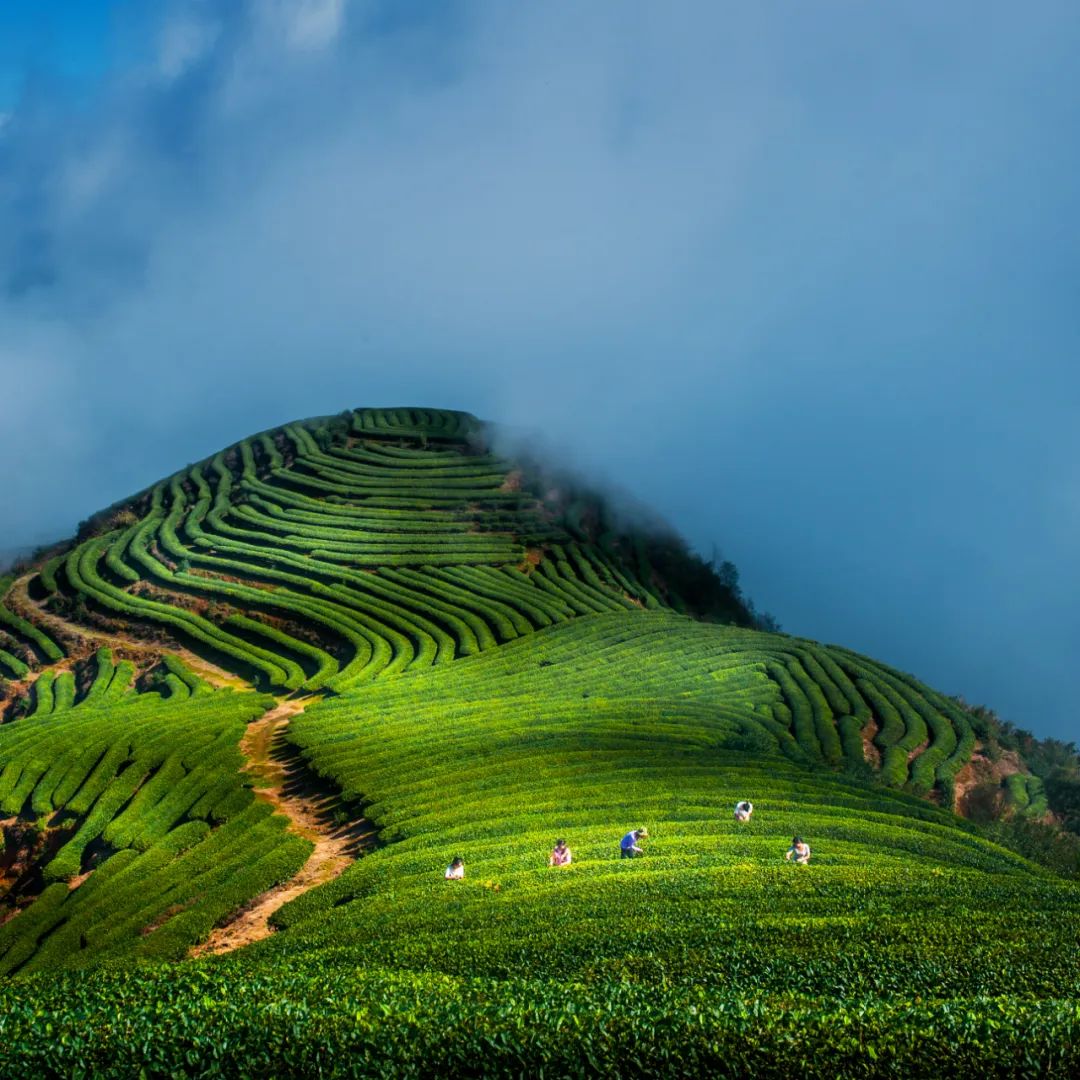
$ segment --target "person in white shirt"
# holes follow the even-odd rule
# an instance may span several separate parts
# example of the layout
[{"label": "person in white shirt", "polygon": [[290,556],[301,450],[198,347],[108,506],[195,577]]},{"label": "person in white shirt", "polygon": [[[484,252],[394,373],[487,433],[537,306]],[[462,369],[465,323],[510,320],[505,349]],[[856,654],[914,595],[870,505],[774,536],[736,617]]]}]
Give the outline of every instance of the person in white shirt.
[{"label": "person in white shirt", "polygon": [[788,861],[794,860],[798,865],[805,865],[809,862],[810,856],[810,848],[808,844],[798,836],[792,838],[791,848],[786,852],[785,859]]},{"label": "person in white shirt", "polygon": [[455,857],[451,863],[447,868],[444,875],[446,880],[460,880],[464,879],[465,871],[463,860],[459,857]]},{"label": "person in white shirt", "polygon": [[566,843],[565,839],[560,838],[556,841],[555,846],[549,857],[549,866],[554,867],[566,866],[571,864],[572,860],[572,854]]},{"label": "person in white shirt", "polygon": [[746,799],[737,803],[734,810],[734,816],[736,821],[742,823],[748,823],[753,812],[753,804]]}]

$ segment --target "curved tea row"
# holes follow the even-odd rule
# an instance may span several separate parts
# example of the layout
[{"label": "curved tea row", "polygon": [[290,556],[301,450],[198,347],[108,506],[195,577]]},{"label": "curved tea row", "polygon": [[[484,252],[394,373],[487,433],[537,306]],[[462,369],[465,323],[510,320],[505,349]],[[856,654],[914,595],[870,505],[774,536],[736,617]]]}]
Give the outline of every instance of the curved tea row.
[{"label": "curved tea row", "polygon": [[[284,691],[335,692],[506,645],[543,628],[598,614],[665,610],[652,581],[642,582],[614,550],[573,540],[546,503],[522,487],[521,475],[485,447],[483,426],[467,414],[414,409],[364,410],[328,420],[294,424],[250,438],[162,482],[107,521],[105,531],[43,564],[30,584],[40,602],[74,622],[103,615],[186,645],[256,684]],[[731,660],[766,676],[778,692],[759,708],[755,721],[763,737],[791,759],[840,766],[872,763],[887,784],[953,803],[953,781],[976,749],[980,723],[954,702],[902,673],[843,649],[779,635],[745,632]],[[63,659],[63,649],[34,619],[34,610],[0,607],[0,673],[19,680]],[[1015,814],[1045,816],[1046,796],[1037,778],[1019,774],[1007,780],[1006,796]],[[51,693],[47,678],[38,695]]]},{"label": "curved tea row", "polygon": [[11,882],[4,904],[30,905],[0,926],[0,975],[83,964],[118,957],[180,958],[220,920],[253,897],[295,873],[312,845],[285,831],[286,822],[244,786],[238,744],[245,726],[274,702],[263,694],[214,691],[173,656],[165,658],[160,691],[140,693],[131,688],[132,666],[125,661],[115,665],[107,649],[96,656],[97,675],[84,699],[75,703],[72,672],[37,679],[34,715],[0,728],[0,814],[35,825],[38,838],[21,879]]},{"label": "curved tea row", "polygon": [[[573,543],[546,515],[536,497],[510,488],[508,465],[460,440],[472,429],[463,414],[380,414],[367,410],[354,416],[352,429],[290,426],[246,441],[156,486],[143,501],[140,514],[118,514],[113,530],[88,540],[39,572],[36,588],[62,607],[65,593],[119,618],[154,625],[246,676],[285,690],[340,690],[358,682],[481,651],[560,621],[595,612],[626,610],[659,602],[603,552]],[[445,440],[437,447],[408,444],[426,430]]]},{"label": "curved tea row", "polygon": [[[499,978],[511,972],[563,979],[685,978],[715,986],[745,980],[759,991],[842,974],[847,986],[870,994],[874,981],[899,977],[913,990],[979,983],[985,992],[1015,992],[1017,974],[974,949],[989,923],[1001,919],[1003,896],[1023,896],[1045,916],[1011,928],[1013,948],[1058,985],[1069,978],[1066,958],[1054,955],[1047,929],[1075,900],[1075,890],[979,835],[976,829],[922,799],[809,766],[811,751],[778,727],[786,692],[767,670],[784,659],[765,650],[769,635],[705,625],[672,614],[589,616],[455,664],[364,687],[314,705],[293,723],[289,735],[315,769],[362,803],[386,843],[329,886],[285,906],[275,918],[288,932],[267,945],[271,955],[364,956],[370,965]],[[924,924],[944,903],[965,914],[948,950]],[[645,857],[629,862],[619,859],[618,841],[628,829],[646,825]],[[794,833],[807,838],[814,853],[809,867],[793,867],[782,858]],[[549,869],[546,857],[557,837],[566,838],[575,856],[569,868]],[[750,825],[735,823],[731,807],[745,797],[757,807]],[[444,882],[443,870],[454,856],[465,859],[465,881]],[[887,947],[867,956],[867,940],[907,944],[904,964]],[[962,946],[970,950],[960,972],[943,973]]]}]

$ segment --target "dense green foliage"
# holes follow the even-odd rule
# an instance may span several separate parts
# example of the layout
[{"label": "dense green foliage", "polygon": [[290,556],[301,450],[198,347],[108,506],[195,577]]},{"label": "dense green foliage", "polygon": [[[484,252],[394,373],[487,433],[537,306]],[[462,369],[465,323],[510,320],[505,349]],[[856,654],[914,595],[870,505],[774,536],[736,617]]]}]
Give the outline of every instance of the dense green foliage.
[{"label": "dense green foliage", "polygon": [[[465,414],[369,410],[320,426],[294,425],[245,441],[163,482],[129,508],[103,521],[59,566],[49,565],[52,582],[40,582],[53,604],[70,616],[73,603],[158,628],[243,675],[282,690],[341,690],[358,682],[482,651],[551,623],[599,611],[623,611],[656,599],[598,550],[580,547],[548,521],[535,495],[512,488],[508,465],[467,440],[480,426]],[[546,554],[537,567],[525,556],[533,548]],[[413,449],[401,443],[419,437],[425,445]]]},{"label": "dense green foliage", "polygon": [[[247,900],[296,871],[311,845],[283,831],[287,822],[243,787],[238,743],[246,723],[263,712],[272,701],[256,693],[213,692],[175,658],[169,658],[168,695],[129,692],[130,664],[113,665],[108,649],[98,653],[99,673],[86,696],[76,704],[70,675],[51,684],[68,686],[60,719],[56,697],[40,694],[34,715],[0,728],[0,814],[18,815],[41,835],[49,852],[6,900],[30,904],[21,914],[0,925],[0,974],[81,965],[116,956],[179,958],[217,922]],[[90,869],[88,880],[74,888],[73,879]]]},{"label": "dense green foliage", "polygon": [[1070,1078],[1080,1069],[1080,1006],[1073,1000],[1008,997],[922,998],[836,998],[794,994],[768,995],[746,987],[718,991],[698,986],[616,982],[562,984],[523,977],[501,981],[391,972],[300,960],[286,970],[241,957],[217,964],[41,978],[0,990],[0,1020],[5,1040],[5,1076],[28,1079],[44,1075],[298,1077],[551,1076],[700,1077],[835,1080],[876,1077],[910,1080],[1023,1077]]},{"label": "dense green foliage", "polygon": [[[63,659],[64,651],[41,627],[27,620],[11,609],[3,600],[13,580],[10,576],[0,576],[0,635],[0,640],[29,651],[26,658],[32,660],[39,658],[44,662],[54,662]],[[17,678],[25,674],[26,664],[24,659],[13,665],[10,654],[5,653],[0,660]]]},{"label": "dense green foliage", "polygon": [[[5,1075],[527,1075],[899,1077],[1075,1076],[1080,1069],[1080,888],[1018,852],[1068,870],[1042,821],[1052,805],[1080,805],[1065,751],[1035,746],[1032,769],[1018,756],[991,786],[1005,821],[984,829],[952,813],[956,788],[981,764],[1020,747],[1020,736],[902,672],[839,647],[761,631],[729,565],[717,572],[669,537],[634,534],[584,490],[548,491],[548,476],[492,454],[487,430],[467,413],[387,408],[298,423],[246,439],[82,524],[77,544],[50,550],[31,572],[0,580],[0,677],[18,686],[0,730],[0,1020]],[[370,821],[380,843],[335,880],[302,893],[272,916],[278,933],[229,957],[177,962],[259,893],[292,877],[312,847],[252,793],[239,745],[246,725],[287,695],[304,703],[278,747],[342,795],[339,816]],[[189,647],[215,684],[245,682],[263,691],[215,689],[169,649]],[[619,837],[647,825],[642,858],[620,859]],[[570,867],[548,867],[547,854],[561,835],[575,854]],[[810,842],[809,866],[784,860],[794,834]],[[117,649],[87,645],[80,632],[128,635]],[[748,797],[756,807],[749,824],[733,820],[733,803]],[[452,857],[465,859],[465,880],[443,879]]]},{"label": "dense green foliage", "polygon": [[[712,627],[668,614],[586,618],[448,667],[384,683],[311,707],[290,729],[314,768],[363,803],[388,845],[357,864],[338,881],[283,908],[276,920],[316,948],[355,948],[382,965],[504,976],[522,970],[554,976],[690,978],[724,984],[736,970],[765,980],[761,964],[780,971],[775,988],[799,984],[793,972],[811,952],[834,976],[836,940],[877,941],[889,921],[892,949],[909,951],[908,972],[928,963],[924,991],[949,968],[917,952],[933,941],[911,916],[941,902],[966,905],[965,930],[954,938],[971,945],[997,916],[1003,874],[1011,880],[1005,891],[1033,888],[1039,909],[1076,902],[1076,889],[1051,883],[1049,876],[926,802],[814,769],[799,743],[777,742],[768,717],[781,698],[754,632]],[[846,984],[872,990],[897,977],[894,950],[869,962],[854,949],[841,959]],[[616,858],[621,834],[643,822],[650,829],[647,858],[629,863]],[[809,837],[814,851],[812,879],[782,860],[795,833]],[[545,861],[556,835],[566,836],[576,854],[573,866],[552,873]],[[776,932],[799,935],[798,963],[761,947]],[[455,854],[465,858],[468,880],[448,891],[438,873]],[[730,808],[742,797],[758,806],[750,825],[736,825]],[[754,927],[764,911],[775,928],[763,938]],[[958,990],[971,988],[971,963]]]},{"label": "dense green foliage", "polygon": [[[554,481],[534,464],[521,472],[488,451],[483,426],[466,414],[397,409],[368,410],[281,428],[246,440],[158,484],[141,497],[97,519],[83,543],[43,565],[36,588],[68,619],[87,609],[174,639],[268,689],[335,692],[495,648],[558,623],[604,612],[664,611],[661,593],[681,608],[688,589],[708,610],[729,608],[736,623],[747,621],[733,566],[718,575],[666,538],[628,537],[595,496],[572,487],[554,494],[551,506],[521,482],[530,473],[541,487]],[[790,758],[865,768],[867,738],[884,782],[952,804],[954,779],[972,755],[977,739],[972,717],[963,707],[903,674],[841,650],[764,633],[746,640],[742,662],[756,665],[781,691],[762,706],[759,724]],[[1032,776],[1009,780],[1008,807],[1016,814],[1040,819],[1049,808],[1045,790]]]}]

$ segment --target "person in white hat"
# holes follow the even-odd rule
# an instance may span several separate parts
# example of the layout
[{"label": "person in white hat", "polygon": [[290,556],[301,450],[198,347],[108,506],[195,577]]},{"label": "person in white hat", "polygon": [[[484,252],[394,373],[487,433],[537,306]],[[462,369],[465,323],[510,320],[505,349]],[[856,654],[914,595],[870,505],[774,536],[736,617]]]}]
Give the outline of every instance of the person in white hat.
[{"label": "person in white hat", "polygon": [[633,858],[638,857],[644,854],[643,849],[638,845],[638,841],[648,836],[648,829],[643,827],[641,828],[632,830],[625,835],[620,842],[620,858]]}]

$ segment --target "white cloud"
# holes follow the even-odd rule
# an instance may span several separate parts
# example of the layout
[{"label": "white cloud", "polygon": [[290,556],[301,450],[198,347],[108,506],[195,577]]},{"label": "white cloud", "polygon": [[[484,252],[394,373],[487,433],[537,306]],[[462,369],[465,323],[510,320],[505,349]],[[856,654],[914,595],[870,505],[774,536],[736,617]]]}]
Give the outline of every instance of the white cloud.
[{"label": "white cloud", "polygon": [[157,63],[159,73],[168,81],[182,76],[195,63],[204,58],[214,45],[220,35],[220,25],[208,19],[197,17],[193,11],[186,11],[175,17],[167,18],[162,27],[159,40]]},{"label": "white cloud", "polygon": [[265,9],[270,21],[280,29],[289,45],[299,50],[315,50],[327,47],[336,40],[343,26],[345,14],[345,0],[265,0]]},{"label": "white cloud", "polygon": [[[910,607],[924,651],[952,657],[964,637],[942,607],[1005,590],[980,561],[942,553],[940,535],[993,520],[994,565],[1046,563],[1012,585],[1039,602],[1067,576],[1045,530],[1023,531],[1014,492],[1075,525],[1051,466],[1077,458],[1069,402],[1072,305],[1057,283],[1076,279],[1059,223],[1077,218],[1071,132],[1038,102],[1071,100],[1076,39],[1043,14],[954,26],[948,7],[915,15],[859,4],[831,17],[810,6],[772,16],[765,5],[546,4],[350,5],[340,0],[184,0],[163,19],[154,78],[121,77],[95,107],[43,109],[4,129],[0,176],[0,461],[19,460],[16,479],[0,487],[0,531],[66,524],[249,432],[296,417],[366,404],[426,403],[456,407],[545,430],[572,455],[659,505],[707,549],[714,539],[743,567],[747,590],[796,631],[853,641],[855,615],[884,654]],[[989,439],[978,423],[1020,402],[1053,446],[1040,457],[1019,438]],[[921,560],[941,573],[898,596],[893,568]],[[1056,337],[1057,353],[1025,338],[1024,325]],[[1061,69],[1055,95],[1043,85]]]},{"label": "white cloud", "polygon": [[59,178],[57,212],[64,217],[75,217],[90,210],[93,203],[110,190],[118,179],[127,180],[126,170],[131,164],[126,132],[117,130],[90,145],[85,151],[73,151],[64,162]]}]

